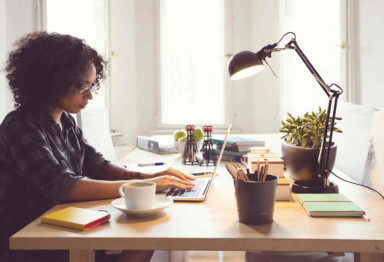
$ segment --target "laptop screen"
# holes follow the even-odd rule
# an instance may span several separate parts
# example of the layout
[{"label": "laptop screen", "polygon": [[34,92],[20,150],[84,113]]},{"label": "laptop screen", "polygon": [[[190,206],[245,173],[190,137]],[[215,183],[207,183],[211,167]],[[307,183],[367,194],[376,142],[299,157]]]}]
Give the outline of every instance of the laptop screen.
[{"label": "laptop screen", "polygon": [[[231,130],[232,124],[230,124],[227,130],[223,143],[219,156],[217,162],[215,166],[214,172],[213,172],[211,177],[213,181],[213,179],[217,171],[218,167],[220,164],[221,160],[226,144],[229,134]],[[208,191],[210,187],[212,183],[212,181],[209,185],[208,189]]]}]

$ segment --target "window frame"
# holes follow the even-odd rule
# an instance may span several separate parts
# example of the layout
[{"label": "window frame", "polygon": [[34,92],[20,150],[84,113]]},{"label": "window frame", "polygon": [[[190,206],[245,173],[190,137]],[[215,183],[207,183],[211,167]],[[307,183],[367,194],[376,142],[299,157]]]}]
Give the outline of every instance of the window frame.
[{"label": "window frame", "polygon": [[[233,106],[232,95],[232,85],[227,73],[227,69],[229,61],[232,56],[232,49],[233,43],[232,39],[233,33],[232,35],[233,18],[232,14],[233,0],[224,0],[224,44],[224,50],[225,56],[223,65],[224,67],[224,88],[225,92],[224,97],[224,105],[225,109],[224,116],[224,123],[215,125],[215,129],[225,129],[232,122],[233,118],[232,110]],[[160,18],[161,6],[160,1],[154,0],[156,5],[155,19],[156,23],[156,31],[155,52],[156,56],[155,61],[157,70],[155,71],[156,77],[156,106],[157,110],[154,112],[156,121],[155,125],[159,130],[164,130],[180,128],[180,124],[166,124],[162,123],[161,118],[162,115],[161,108],[161,41],[160,34],[161,28],[161,16]],[[185,124],[194,124],[185,122]]]}]

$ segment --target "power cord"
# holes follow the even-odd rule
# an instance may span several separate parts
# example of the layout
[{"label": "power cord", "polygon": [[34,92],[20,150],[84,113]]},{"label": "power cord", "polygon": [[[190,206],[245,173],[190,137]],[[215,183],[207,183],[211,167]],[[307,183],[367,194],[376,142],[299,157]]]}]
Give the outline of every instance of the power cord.
[{"label": "power cord", "polygon": [[340,177],[334,173],[335,172],[330,171],[334,176],[343,181],[353,184],[364,187],[373,191],[380,195],[384,200],[384,196],[381,193],[376,190],[372,188],[361,184],[346,180]]}]

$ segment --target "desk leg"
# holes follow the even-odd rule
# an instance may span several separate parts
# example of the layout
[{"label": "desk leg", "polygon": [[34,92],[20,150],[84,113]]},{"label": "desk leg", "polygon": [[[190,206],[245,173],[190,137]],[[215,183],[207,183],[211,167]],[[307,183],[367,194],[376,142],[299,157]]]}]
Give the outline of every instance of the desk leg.
[{"label": "desk leg", "polygon": [[95,260],[95,251],[93,250],[70,250],[70,262],[94,262]]},{"label": "desk leg", "polygon": [[383,261],[383,254],[381,253],[354,253],[354,261],[357,262],[375,262],[379,261],[379,262]]}]

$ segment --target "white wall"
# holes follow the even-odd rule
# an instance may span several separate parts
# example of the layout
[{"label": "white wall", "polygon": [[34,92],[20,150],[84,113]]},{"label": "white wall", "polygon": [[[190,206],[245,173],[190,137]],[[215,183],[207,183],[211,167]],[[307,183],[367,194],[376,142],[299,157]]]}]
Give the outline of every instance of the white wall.
[{"label": "white wall", "polygon": [[[279,81],[275,79],[269,69],[265,68],[263,71],[252,77],[232,82],[233,88],[233,128],[241,130],[244,133],[258,133],[275,132],[278,130],[280,121],[279,98]],[[278,20],[276,20],[277,1],[264,1],[237,0],[233,2],[233,54],[246,50],[256,52],[266,45],[277,42],[279,38],[278,33]],[[278,57],[270,59],[270,64],[274,70],[278,72]]]},{"label": "white wall", "polygon": [[[255,112],[253,108],[255,104],[253,98],[256,90],[253,88],[254,78],[253,77],[231,82],[232,88],[232,107],[233,115],[232,122],[233,126],[232,129],[239,129],[240,126],[243,132],[254,128]],[[252,1],[242,0],[232,1],[232,14],[233,18],[232,23],[232,53],[233,55],[244,50],[253,50],[252,39],[252,32],[253,28],[252,17]]]},{"label": "white wall", "polygon": [[156,13],[156,1],[145,0],[147,1],[136,0],[135,12],[136,16],[135,22],[136,26],[135,28],[136,46],[140,48],[136,48],[136,73],[137,80],[136,84],[137,96],[137,107],[138,117],[137,128],[138,134],[146,135],[148,132],[156,127],[158,114],[156,104],[158,100],[157,84],[158,72],[157,66],[158,62],[156,35],[157,22]]},{"label": "white wall", "polygon": [[[253,100],[248,102],[253,104],[252,110],[253,109],[255,116],[253,123],[253,128],[246,130],[243,124],[239,127],[246,133],[257,133],[278,132],[280,125],[280,90],[279,79],[275,79],[270,69],[266,67],[264,70],[253,77],[253,83],[254,95],[252,99]],[[252,22],[253,26],[252,37],[253,51],[258,51],[266,45],[275,43],[280,40],[281,35],[279,35],[278,4],[278,0],[267,0],[263,1],[252,1],[253,5],[252,10]],[[275,54],[268,62],[277,75],[280,76],[279,71],[279,55]]]},{"label": "white wall", "polygon": [[111,51],[120,51],[120,55],[113,59],[111,66],[111,99],[110,103],[111,117],[111,128],[116,129],[124,133],[123,142],[128,143],[135,143],[136,135],[147,135],[151,129],[155,129],[156,119],[156,103],[157,99],[156,84],[157,74],[156,63],[156,11],[155,2],[151,0],[142,1],[136,0],[118,0],[110,2],[110,21]]},{"label": "white wall", "polygon": [[[36,0],[0,0],[0,62],[1,60],[0,69],[4,68],[8,53],[12,50],[13,43],[22,36],[31,32],[36,31],[37,27],[36,10]],[[13,105],[14,103],[13,98],[8,88],[4,76],[5,78],[3,71],[0,74],[0,119],[2,120],[7,113],[13,109]]]},{"label": "white wall", "polygon": [[126,142],[133,143],[133,139],[137,133],[137,120],[138,116],[137,109],[137,105],[136,58],[135,19],[135,0],[115,0],[110,2],[109,14],[110,20],[110,50],[113,52],[120,52],[120,54],[113,58],[111,63],[110,90],[110,116],[111,128],[116,129],[125,134],[121,142]]},{"label": "white wall", "polygon": [[358,61],[361,61],[357,66],[357,70],[356,72],[358,81],[357,86],[356,102],[365,105],[370,105],[379,108],[384,109],[384,83],[383,79],[384,57],[384,36],[383,32],[384,26],[384,0],[362,0],[356,1],[357,5],[358,22],[357,27],[358,31],[356,35],[358,47]]}]

